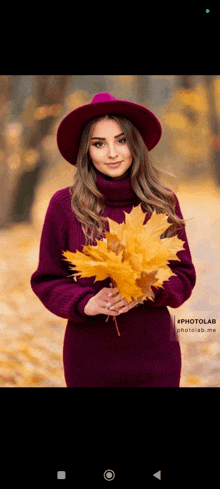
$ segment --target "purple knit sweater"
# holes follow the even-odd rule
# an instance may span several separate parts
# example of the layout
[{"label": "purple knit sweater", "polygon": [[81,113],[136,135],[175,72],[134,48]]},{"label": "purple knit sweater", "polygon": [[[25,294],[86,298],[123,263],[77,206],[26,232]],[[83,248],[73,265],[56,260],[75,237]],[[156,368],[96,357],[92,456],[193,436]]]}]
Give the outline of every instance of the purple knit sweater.
[{"label": "purple knit sweater", "polygon": [[[87,316],[84,312],[85,304],[104,287],[110,287],[110,278],[93,283],[95,277],[85,278],[77,277],[77,283],[69,276],[72,272],[62,255],[62,251],[83,251],[85,239],[81,226],[71,209],[71,198],[68,187],[56,192],[51,198],[46,214],[41,237],[38,267],[31,277],[31,287],[45,307],[54,314],[68,320],[64,346],[64,367],[67,386],[150,386],[149,375],[157,371],[156,366],[161,357],[160,375],[166,364],[173,365],[167,371],[168,377],[181,368],[174,365],[172,356],[174,345],[179,341],[174,341],[170,351],[171,325],[170,317],[167,307],[178,308],[189,298],[196,281],[196,275],[185,231],[178,232],[178,237],[185,242],[184,249],[177,254],[181,261],[170,261],[169,265],[176,275],[164,283],[164,288],[154,289],[155,301],[145,300],[144,304],[116,317],[121,334],[118,338],[112,316],[106,323],[106,315]],[[121,224],[125,219],[124,211],[128,213],[141,202],[132,189],[130,174],[115,182],[96,170],[97,176],[96,186],[105,198],[105,216]],[[135,370],[135,380],[126,379],[125,373]],[[182,214],[176,195],[176,214],[182,218]],[[161,349],[167,345],[167,359]],[[145,224],[150,217],[146,214]],[[120,355],[116,343],[120,345]],[[103,373],[101,378],[99,372],[100,368]],[[88,363],[88,351],[91,357]],[[109,231],[108,222],[105,229]],[[139,374],[137,374],[137,357]],[[109,355],[109,363],[105,364]],[[159,328],[154,325],[164,325]],[[146,364],[146,350],[148,359]],[[144,354],[144,361],[140,360]],[[148,377],[148,381],[142,380]]]}]

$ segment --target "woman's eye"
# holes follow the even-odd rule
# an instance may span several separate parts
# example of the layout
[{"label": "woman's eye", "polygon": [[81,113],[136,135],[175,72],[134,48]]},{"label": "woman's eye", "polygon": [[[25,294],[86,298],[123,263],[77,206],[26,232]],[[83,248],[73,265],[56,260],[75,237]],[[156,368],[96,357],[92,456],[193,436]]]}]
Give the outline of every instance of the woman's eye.
[{"label": "woman's eye", "polygon": [[[101,142],[96,142],[95,144],[94,142],[94,146],[98,148],[102,147],[103,143]],[[100,145],[101,145],[101,146],[100,147]]]},{"label": "woman's eye", "polygon": [[122,138],[117,141],[121,144],[122,144],[126,142],[126,138]]},{"label": "woman's eye", "polygon": [[[102,148],[104,145],[104,143],[102,142],[97,142],[93,144],[94,146],[98,148]],[[126,142],[126,138],[122,138],[118,140],[119,145],[120,144],[124,144]]]}]

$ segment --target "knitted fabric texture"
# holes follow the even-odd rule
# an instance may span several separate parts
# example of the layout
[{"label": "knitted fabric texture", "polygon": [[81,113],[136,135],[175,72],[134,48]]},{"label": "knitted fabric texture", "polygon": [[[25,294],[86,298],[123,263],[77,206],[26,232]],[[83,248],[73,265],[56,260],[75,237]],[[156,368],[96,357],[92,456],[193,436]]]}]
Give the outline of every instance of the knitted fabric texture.
[{"label": "knitted fabric texture", "polygon": [[[83,311],[88,301],[104,287],[110,287],[110,278],[94,283],[94,278],[77,278],[76,283],[70,275],[71,271],[67,263],[62,256],[62,251],[68,250],[74,252],[78,250],[82,252],[86,241],[80,224],[71,208],[71,198],[68,187],[57,191],[50,200],[44,222],[41,236],[38,267],[31,277],[31,287],[42,303],[51,313],[68,320],[64,343],[64,367],[67,386],[111,387],[116,386],[169,386],[169,380],[177,372],[177,378],[180,378],[180,360],[179,345],[167,307],[178,308],[189,298],[196,283],[196,274],[191,255],[185,230],[179,231],[177,235],[183,240],[185,249],[177,253],[181,261],[170,261],[169,266],[175,274],[158,289],[154,288],[155,301],[145,300],[143,304],[117,317],[121,337],[117,336],[112,316],[105,322],[108,313],[89,317]],[[114,180],[98,171],[96,185],[105,198],[105,209],[104,216],[114,220],[119,224],[125,221],[124,211],[129,214],[133,207],[141,202],[132,189],[130,174],[119,180]],[[178,199],[174,193],[176,201],[176,213],[178,217],[183,218]],[[165,380],[157,383],[164,369]],[[146,213],[145,225],[150,216]],[[109,231],[108,222],[105,229]]]}]

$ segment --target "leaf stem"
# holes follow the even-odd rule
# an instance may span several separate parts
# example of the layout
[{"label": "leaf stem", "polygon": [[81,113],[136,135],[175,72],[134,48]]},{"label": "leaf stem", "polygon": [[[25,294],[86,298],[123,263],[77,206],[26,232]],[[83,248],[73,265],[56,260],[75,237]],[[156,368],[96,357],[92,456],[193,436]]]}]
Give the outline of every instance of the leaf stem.
[{"label": "leaf stem", "polygon": [[[118,326],[117,322],[117,318],[115,317],[113,317],[115,324],[116,329],[118,336],[121,336]],[[111,278],[111,288],[114,288],[113,281]],[[106,321],[108,320],[109,316],[108,317]]]},{"label": "leaf stem", "polygon": [[121,336],[118,326],[117,322],[117,318],[115,316],[114,318],[115,324],[118,335],[119,336]]}]

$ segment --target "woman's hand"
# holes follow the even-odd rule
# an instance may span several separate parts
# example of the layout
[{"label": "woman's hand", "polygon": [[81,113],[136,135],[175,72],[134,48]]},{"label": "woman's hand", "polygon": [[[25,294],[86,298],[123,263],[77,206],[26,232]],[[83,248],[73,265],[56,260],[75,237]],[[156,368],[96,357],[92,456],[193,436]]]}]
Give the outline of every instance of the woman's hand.
[{"label": "woman's hand", "polygon": [[113,290],[112,288],[112,298],[111,303],[110,310],[116,310],[118,313],[118,315],[122,313],[124,313],[128,311],[134,307],[139,303],[137,302],[139,301],[135,300],[129,303],[124,299],[121,296],[116,286]]},{"label": "woman's hand", "polygon": [[94,297],[90,298],[84,309],[85,314],[93,316],[99,314],[104,314],[113,316],[117,316],[122,313],[124,313],[136,306],[138,303],[137,299],[129,304],[126,300],[122,298],[118,291],[117,287],[113,288],[107,288],[105,287],[99,291]]}]

